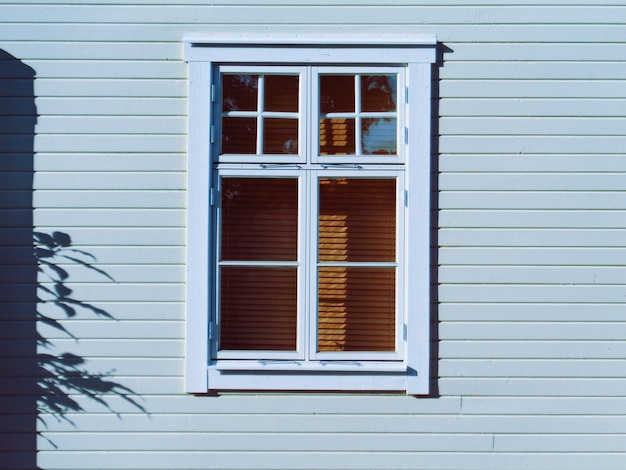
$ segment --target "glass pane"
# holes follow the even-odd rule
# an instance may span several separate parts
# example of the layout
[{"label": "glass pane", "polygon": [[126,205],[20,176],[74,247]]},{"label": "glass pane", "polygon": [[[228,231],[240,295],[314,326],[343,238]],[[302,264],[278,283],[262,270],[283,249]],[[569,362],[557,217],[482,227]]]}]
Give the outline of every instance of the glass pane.
[{"label": "glass pane", "polygon": [[319,262],[394,262],[396,257],[396,190],[395,179],[323,178],[319,180]]},{"label": "glass pane", "polygon": [[223,178],[221,200],[221,259],[225,261],[297,261],[298,212],[297,207],[297,180],[293,178]]},{"label": "glass pane", "polygon": [[263,154],[298,154],[298,119],[286,119],[266,118],[264,120],[263,143]]},{"label": "glass pane", "polygon": [[388,155],[397,153],[397,124],[395,118],[385,118],[381,119],[375,118],[362,119],[362,146],[363,154],[370,155]]},{"label": "glass pane", "polygon": [[395,351],[395,268],[385,268],[319,267],[318,276],[319,287],[318,302],[318,351],[324,352],[341,351]]},{"label": "glass pane", "polygon": [[253,111],[257,110],[258,82],[258,76],[254,75],[222,75],[222,111]]},{"label": "glass pane", "polygon": [[343,112],[355,112],[355,80],[353,75],[322,75],[320,78],[320,110],[321,114]]},{"label": "glass pane", "polygon": [[334,118],[330,119],[320,119],[320,155],[351,155],[355,154],[355,119]]},{"label": "glass pane", "polygon": [[370,76],[365,75],[361,77],[361,107],[363,112],[392,112],[396,110],[397,82],[397,77],[394,75]]},{"label": "glass pane", "polygon": [[220,310],[220,350],[271,350],[292,351],[296,350],[297,312],[297,268],[239,267],[221,267]]},{"label": "glass pane", "polygon": [[255,118],[226,117],[222,119],[222,127],[221,154],[256,154],[256,145],[257,123]]},{"label": "glass pane", "polygon": [[299,76],[265,75],[265,84],[264,110],[275,112],[298,112],[299,84]]}]

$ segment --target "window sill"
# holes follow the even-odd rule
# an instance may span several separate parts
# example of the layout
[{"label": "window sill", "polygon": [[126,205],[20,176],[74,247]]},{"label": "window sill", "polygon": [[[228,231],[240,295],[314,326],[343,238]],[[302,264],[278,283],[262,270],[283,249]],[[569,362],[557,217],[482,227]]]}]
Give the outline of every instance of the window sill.
[{"label": "window sill", "polygon": [[269,372],[273,371],[278,372],[284,371],[297,372],[327,372],[331,373],[340,372],[366,373],[371,372],[394,373],[406,373],[407,367],[405,363],[401,362],[346,361],[313,361],[309,362],[290,360],[260,360],[256,361],[220,361],[208,367],[221,372],[236,371],[265,371]]},{"label": "window sill", "polygon": [[399,392],[416,393],[411,391],[410,381],[416,378],[417,373],[403,364],[398,364],[398,370],[367,370],[344,364],[338,368],[336,364],[332,369],[326,366],[322,369],[302,369],[292,364],[279,368],[273,363],[271,369],[259,364],[257,369],[242,365],[242,369],[225,368],[221,369],[214,365],[207,368],[208,390],[215,391],[278,391],[353,392]]}]

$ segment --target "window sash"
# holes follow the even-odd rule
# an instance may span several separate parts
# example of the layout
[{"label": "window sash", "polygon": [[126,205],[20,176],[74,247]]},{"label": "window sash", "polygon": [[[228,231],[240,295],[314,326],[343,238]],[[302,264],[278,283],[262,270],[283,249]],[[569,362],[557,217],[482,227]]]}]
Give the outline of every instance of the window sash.
[{"label": "window sash", "polygon": [[[310,73],[306,67],[294,66],[244,66],[222,65],[216,68],[212,96],[215,119],[211,126],[212,141],[215,155],[218,155],[218,161],[228,163],[248,163],[253,162],[276,163],[305,163],[308,149],[307,126],[307,114],[306,91],[309,87],[309,79]],[[299,77],[298,106],[298,112],[285,112],[267,111],[263,109],[262,103],[264,99],[264,85],[258,88],[256,110],[230,111],[223,111],[223,75],[248,75],[271,76],[282,75],[295,76]],[[265,120],[297,120],[297,130],[298,152],[291,154],[263,153]],[[255,153],[222,153],[222,144],[221,140],[227,119],[247,119],[256,123],[256,139],[254,143]]]},{"label": "window sash", "polygon": [[[309,256],[311,261],[310,274],[312,281],[314,294],[309,298],[309,310],[316,313],[309,318],[309,339],[311,360],[348,360],[363,361],[374,360],[391,361],[403,359],[405,338],[401,335],[406,320],[403,297],[404,285],[404,219],[405,215],[404,194],[404,171],[400,168],[396,170],[392,169],[365,170],[335,169],[328,168],[313,172],[310,179],[314,189],[309,193],[313,217],[318,219],[320,206],[319,181],[323,179],[342,179],[393,180],[395,184],[395,214],[395,242],[393,260],[362,260],[356,261],[319,259],[320,230],[319,221],[316,220],[316,230],[312,231],[314,238],[309,245]],[[360,351],[356,350],[334,351],[318,351],[319,332],[318,327],[318,316],[320,309],[318,270],[331,268],[358,269],[394,269],[395,285],[393,289],[394,303],[393,350],[383,351]]]},{"label": "window sash", "polygon": [[[212,321],[215,326],[215,332],[216,340],[212,342],[211,357],[218,359],[263,359],[302,360],[305,356],[304,351],[305,323],[300,319],[299,314],[303,307],[303,301],[299,293],[306,289],[306,275],[301,261],[304,257],[305,244],[300,241],[303,235],[304,219],[305,213],[300,209],[304,200],[305,182],[302,173],[296,170],[265,171],[260,175],[258,169],[248,169],[223,169],[218,171],[216,176],[215,217],[216,234],[214,275],[215,283],[212,287],[214,303]],[[296,318],[295,347],[293,351],[281,350],[262,350],[242,349],[222,350],[220,343],[221,320],[220,316],[222,296],[221,288],[222,282],[222,270],[230,267],[278,269],[291,268],[296,270],[296,284],[298,294],[296,298]],[[223,195],[223,178],[261,179],[276,178],[291,179],[297,181],[297,236],[298,240],[295,259],[287,260],[226,260],[222,258],[223,208],[220,200]]]},{"label": "window sash", "polygon": [[[406,67],[357,66],[301,66],[243,66],[221,65],[216,68],[214,94],[215,115],[220,117],[212,125],[212,143],[219,162],[230,163],[297,163],[346,164],[404,164],[406,149]],[[258,75],[297,75],[299,79],[299,100],[297,113],[262,111],[263,87],[259,88],[257,110],[231,111],[223,112],[222,107],[222,78],[223,74]],[[358,85],[361,76],[390,75],[396,77],[396,111],[362,111],[360,104],[360,97],[355,96],[356,109],[352,112],[322,115],[320,111],[320,77],[326,75],[353,75]],[[262,153],[263,145],[263,132],[265,119],[279,118],[284,119],[298,119],[298,153],[293,155],[266,154]],[[354,124],[353,133],[355,153],[325,155],[321,153],[320,142],[321,137],[320,120],[324,117],[334,120],[348,120]],[[256,153],[222,153],[221,137],[228,119],[247,119],[256,123]],[[395,124],[395,132],[396,150],[395,154],[378,155],[365,153],[363,149],[363,128],[368,120],[389,120]],[[357,96],[360,92],[358,86],[354,91]]]},{"label": "window sash", "polygon": [[[311,68],[311,97],[312,109],[310,110],[312,123],[310,130],[311,140],[310,150],[311,154],[311,162],[323,164],[401,164],[405,162],[406,144],[405,137],[406,115],[406,69],[402,67],[360,66],[317,66]],[[360,104],[360,98],[355,96],[355,110],[351,112],[345,112],[322,114],[320,107],[321,100],[320,87],[320,77],[326,75],[352,75],[358,77],[376,75],[392,75],[396,77],[396,112],[367,112],[362,110]],[[322,154],[320,146],[321,137],[320,120],[325,117],[332,119],[354,119],[355,154],[334,154],[326,155]],[[363,154],[362,137],[362,122],[367,119],[384,119],[382,118],[396,119],[396,153],[387,155]],[[355,95],[361,93],[358,84],[355,90]],[[360,83],[357,77],[356,84]]]},{"label": "window sash", "polygon": [[[400,170],[366,170],[322,169],[298,170],[269,168],[262,170],[250,168],[246,169],[218,169],[217,185],[222,194],[223,178],[256,178],[260,179],[293,178],[298,179],[298,259],[289,261],[267,260],[224,260],[220,255],[222,251],[221,241],[223,230],[222,214],[225,208],[218,206],[216,210],[216,223],[218,232],[217,257],[214,292],[216,329],[220,333],[222,322],[220,315],[223,291],[221,286],[223,271],[229,268],[283,268],[292,267],[297,270],[297,306],[296,347],[293,351],[271,350],[223,350],[219,340],[214,342],[212,357],[220,360],[224,359],[262,359],[313,361],[346,360],[378,361],[401,360],[404,352],[404,340],[402,333],[405,322],[403,297],[404,269],[403,262],[404,172]],[[318,261],[319,225],[319,201],[318,186],[320,180],[329,179],[394,180],[395,240],[393,258],[383,261]],[[318,335],[319,290],[318,270],[339,268],[354,272],[369,269],[392,272],[395,282],[393,288],[393,305],[392,348],[380,351],[372,350],[318,351]],[[218,201],[225,196],[217,196]]]}]

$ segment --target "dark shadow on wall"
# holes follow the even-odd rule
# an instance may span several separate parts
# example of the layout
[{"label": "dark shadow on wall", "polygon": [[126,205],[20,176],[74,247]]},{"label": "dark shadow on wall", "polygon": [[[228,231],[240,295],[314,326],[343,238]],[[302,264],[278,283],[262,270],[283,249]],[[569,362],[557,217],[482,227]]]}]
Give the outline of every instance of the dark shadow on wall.
[{"label": "dark shadow on wall", "polygon": [[37,330],[50,331],[50,327],[61,337],[73,338],[70,323],[64,322],[83,310],[99,317],[112,318],[107,312],[91,304],[76,299],[68,285],[69,269],[77,267],[95,271],[112,281],[108,275],[96,267],[90,254],[72,247],[70,235],[62,232],[44,233],[34,231],[33,214],[34,142],[37,117],[34,92],[35,71],[5,51],[0,50],[0,320],[2,324],[0,337],[0,469],[37,469],[38,426],[44,429],[49,418],[71,422],[71,413],[83,411],[79,397],[84,396],[114,412],[107,404],[106,397],[112,395],[124,398],[145,413],[133,391],[111,380],[107,374],[93,374],[86,367],[86,360],[78,354],[59,352],[54,348],[54,342],[41,335]]},{"label": "dark shadow on wall", "polygon": [[430,203],[431,213],[430,225],[431,229],[431,258],[430,281],[431,285],[430,300],[430,372],[429,397],[439,397],[439,305],[438,290],[439,280],[438,276],[439,266],[439,243],[438,239],[439,217],[439,144],[440,132],[439,128],[440,112],[439,106],[440,100],[440,70],[444,65],[444,55],[455,51],[441,43],[438,43],[437,52],[437,60],[432,69],[432,98],[431,152],[431,199]]},{"label": "dark shadow on wall", "polygon": [[4,51],[0,50],[0,316],[2,324],[0,331],[0,432],[0,468],[37,468],[36,452],[37,446],[37,377],[38,373],[36,332],[37,298],[37,265],[33,253],[33,184],[34,136],[37,117],[34,98],[34,70]]}]

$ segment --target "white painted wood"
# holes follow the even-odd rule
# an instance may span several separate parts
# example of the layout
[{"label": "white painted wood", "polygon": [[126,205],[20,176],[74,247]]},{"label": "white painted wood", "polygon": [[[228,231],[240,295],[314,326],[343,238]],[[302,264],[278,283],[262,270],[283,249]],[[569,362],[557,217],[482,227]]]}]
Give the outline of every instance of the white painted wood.
[{"label": "white painted wood", "polygon": [[[209,78],[214,63],[244,64],[240,68],[245,71],[245,63],[254,61],[261,64],[314,63],[341,65],[332,71],[354,73],[358,68],[346,69],[344,63],[386,64],[393,61],[405,67],[392,70],[407,74],[409,89],[405,98],[406,106],[398,106],[398,112],[408,109],[408,138],[398,159],[389,161],[391,173],[382,164],[371,173],[375,176],[386,175],[398,176],[393,165],[406,161],[407,186],[412,187],[413,195],[399,214],[398,229],[403,231],[398,238],[400,256],[406,256],[410,261],[405,273],[403,263],[398,263],[398,284],[404,286],[404,274],[412,289],[403,288],[406,293],[419,285],[416,298],[402,292],[397,301],[398,316],[404,320],[397,325],[398,344],[409,351],[399,351],[386,355],[347,352],[338,355],[303,353],[305,323],[300,324],[298,348],[293,352],[266,352],[268,359],[292,359],[297,361],[277,371],[262,361],[250,365],[221,363],[230,359],[260,359],[257,352],[216,351],[209,324],[209,334],[199,335],[195,324],[187,368],[193,380],[208,367],[208,387],[212,390],[368,390],[391,391],[403,390],[411,394],[426,394],[428,390],[429,344],[429,260],[428,243],[404,244],[405,216],[408,222],[406,227],[420,236],[429,234],[430,126],[431,117],[429,112],[430,94],[430,63],[435,60],[434,37],[413,37],[383,36],[365,41],[364,36],[277,36],[271,39],[253,35],[248,36],[217,36],[187,37],[185,45],[185,59],[189,61],[192,74],[190,93],[192,108],[190,120],[190,161],[196,160],[205,165],[218,157],[211,153],[211,105],[214,82]],[[190,225],[202,227],[204,245],[198,253],[194,248],[188,250],[189,278],[198,272],[206,291],[210,293],[213,265],[210,256],[213,213],[209,197],[202,197],[211,189],[210,175],[202,166],[202,176],[190,181],[189,200],[199,207],[190,211]],[[348,373],[327,372],[324,363],[310,364],[305,361],[324,359],[369,360],[402,359],[401,373],[371,371],[356,362]],[[315,142],[313,117],[317,114],[310,104],[316,95],[307,88],[302,93],[305,97],[300,105],[301,125]],[[215,306],[206,297],[188,296],[189,316],[198,315],[208,324],[206,316]],[[231,174],[257,174],[252,166],[241,165],[241,170],[222,165],[213,178]],[[313,176],[328,171],[322,163],[321,170],[312,170],[298,187],[310,187]],[[311,151],[311,157],[301,156],[299,165],[318,164],[317,151]],[[404,184],[398,180],[398,208],[402,207]],[[219,360],[210,363],[196,351],[208,351]],[[341,170],[342,175],[359,176],[360,170]],[[309,304],[315,306],[314,297],[304,288],[300,292],[311,297]],[[236,65],[228,65],[215,70],[238,70]],[[193,79],[204,70],[204,79],[201,83]],[[302,203],[315,207],[315,196]],[[314,67],[306,73],[315,75],[319,70]],[[287,163],[291,160],[276,159],[267,161]],[[303,219],[312,227],[310,214]],[[289,174],[300,175],[300,166]],[[354,162],[340,157],[339,163]],[[302,296],[298,303],[305,304],[306,296]],[[295,70],[305,76],[305,68]],[[314,271],[315,263],[305,263]],[[219,158],[230,163],[229,156]],[[308,326],[313,335],[315,326]],[[287,71],[283,65],[276,70]],[[391,69],[376,67],[375,71]],[[398,79],[400,86],[406,81]]]},{"label": "white painted wood", "polygon": [[450,247],[440,248],[438,252],[439,262],[443,265],[475,265],[479,266],[490,265],[550,266],[565,266],[569,267],[584,266],[623,266],[623,256],[626,256],[626,249],[621,248],[587,247],[574,248],[566,247],[505,247],[501,248],[469,247]]},{"label": "white painted wood", "polygon": [[408,326],[407,338],[407,363],[412,370],[407,380],[407,393],[418,395],[428,393],[430,377],[429,371],[430,353],[430,231],[430,176],[431,172],[430,131],[430,112],[423,112],[430,109],[431,81],[431,67],[424,64],[412,64],[409,68],[408,87],[408,101],[417,105],[410,108],[407,121],[409,128],[408,143],[407,202],[409,209],[407,224],[407,252],[409,256],[406,261],[407,269],[407,289],[405,293],[405,301],[413,316]]},{"label": "white painted wood", "polygon": [[[192,412],[186,415],[170,416],[163,414],[154,415],[151,419],[138,412],[121,414],[126,431],[132,433],[145,433],[158,426],[162,431],[168,424],[186,432],[198,432],[206,435],[240,433],[268,434],[281,433],[306,434],[310,435],[329,432],[340,434],[353,433],[354,429],[369,430],[376,435],[392,435],[412,434],[416,440],[426,429],[430,433],[446,433],[452,430],[454,434],[474,433],[479,434],[512,434],[516,435],[540,433],[577,434],[593,434],[600,438],[607,435],[626,433],[626,426],[620,417],[605,414],[607,409],[601,402],[614,403],[623,397],[575,397],[575,402],[567,404],[568,413],[556,411],[552,416],[542,405],[529,406],[528,402],[544,399],[548,405],[554,403],[559,410],[559,398],[566,403],[569,397],[552,397],[548,396],[532,397],[497,397],[490,396],[472,398],[483,402],[482,406],[469,407],[474,409],[467,414],[441,415],[388,416],[385,420],[378,414],[364,414],[344,416],[339,415],[300,416],[287,413],[248,413],[244,415],[220,414],[203,415]],[[113,414],[100,411],[100,413],[73,413],[70,418],[86,433],[119,429],[118,417]],[[73,432],[72,424],[64,422],[55,426],[55,432]],[[596,403],[600,412],[597,416],[584,413]],[[516,402],[521,403],[522,409],[529,412],[521,414],[513,409]],[[579,414],[573,410],[575,404],[585,405]],[[493,409],[483,404],[489,400],[494,402]],[[503,409],[512,409],[511,414],[506,414]],[[492,409],[498,412],[493,415],[488,412]]]},{"label": "white painted wood", "polygon": [[520,171],[536,173],[547,172],[557,173],[565,171],[572,172],[583,172],[588,173],[587,177],[591,177],[593,173],[599,172],[604,173],[626,171],[626,163],[620,155],[612,155],[592,153],[583,155],[550,154],[534,155],[524,155],[524,158],[515,158],[514,154],[488,155],[471,155],[467,154],[457,155],[442,155],[439,160],[439,168],[443,173],[456,172],[516,172]]},{"label": "white painted wood", "polygon": [[[486,461],[494,468],[514,468],[511,462],[534,468],[570,468],[578,464],[581,468],[598,463],[606,470],[620,470],[626,453],[584,454],[578,456],[558,453],[554,454],[538,453],[501,453],[503,454],[462,452],[456,453],[372,453],[367,457],[355,458],[354,454],[330,453],[319,455],[309,452],[292,452],[286,453],[256,452],[244,457],[239,452],[211,453],[194,452],[189,454],[186,463],[187,468],[198,469],[214,468],[225,469],[241,469],[247,467],[251,458],[263,468],[290,469],[305,469],[310,467],[304,463],[313,459],[325,468],[337,467],[358,469],[367,466],[373,469],[386,469],[391,459],[394,463],[394,469],[408,469],[445,470],[452,468],[463,470],[473,470],[483,468]],[[119,453],[103,452],[95,453],[87,460],[83,460],[82,466],[67,467],[67,461],[71,460],[72,454],[58,451],[41,454],[41,460],[47,465],[62,465],[66,468],[101,468],[102,464],[120,469],[129,463],[128,453],[123,452]],[[180,458],[178,453],[166,452],[152,453],[148,451],[137,454],[137,465],[146,464],[155,469],[168,469],[176,465]]]},{"label": "white painted wood", "polygon": [[[339,4],[332,7],[333,14],[330,18],[324,8],[305,8],[291,5],[287,15],[284,6],[259,3],[263,8],[243,8],[239,5],[232,6],[224,3],[218,10],[211,5],[197,5],[192,8],[186,8],[180,5],[162,5],[158,10],[147,5],[138,6],[130,5],[116,6],[96,4],[83,11],[82,18],[83,23],[152,23],[189,24],[200,23],[213,13],[217,17],[212,21],[239,24],[253,23],[268,24],[294,23],[325,24],[342,24],[353,19],[355,15],[359,17],[372,19],[373,15],[369,8],[354,9],[346,5]],[[420,14],[420,21],[431,24],[455,24],[471,22],[475,24],[552,24],[557,14],[562,24],[574,22],[578,24],[618,24],[617,18],[623,13],[623,8],[606,6],[600,9],[590,6],[564,9],[557,5],[550,5],[539,8],[532,6],[517,6],[517,8],[502,8],[484,7],[479,10],[475,8],[461,8],[461,4],[454,8],[448,8],[445,15],[432,8],[407,5],[402,8],[388,8],[379,16],[382,23],[393,24],[402,24],[408,15]],[[47,16],[42,10],[30,5],[10,5],[5,7],[7,22],[16,17],[30,16],[35,23],[59,23],[71,12],[71,6],[63,5],[54,5],[47,9]]]},{"label": "white painted wood", "polygon": [[189,87],[191,97],[206,97],[206,99],[193,99],[189,107],[188,175],[187,240],[186,317],[185,355],[186,359],[185,370],[186,383],[184,388],[188,392],[205,393],[208,388],[206,369],[209,359],[208,334],[211,303],[212,279],[210,268],[213,258],[210,246],[212,223],[210,215],[209,201],[212,185],[210,177],[210,153],[206,127],[210,121],[211,113],[210,97],[211,63],[197,63],[190,67]]},{"label": "white painted wood", "polygon": [[[153,173],[161,173],[166,172],[173,176],[186,171],[186,155],[182,153],[104,153],[91,153],[87,155],[83,153],[45,153],[41,152],[35,157],[38,168],[41,168],[41,172],[52,171],[57,173],[65,171],[72,172],[87,172],[91,173],[101,171],[123,172],[127,171],[144,172],[147,167],[152,168]],[[177,189],[182,192],[184,188],[178,188],[173,186],[164,189]],[[76,119],[85,119],[84,116]],[[118,118],[123,122],[123,118]]]},{"label": "white painted wood", "polygon": [[[184,191],[180,190],[169,191],[165,190],[147,191],[135,190],[131,192],[110,190],[77,190],[73,191],[61,190],[42,190],[34,194],[33,200],[36,207],[53,209],[66,208],[98,208],[103,209],[107,208],[144,209],[179,209],[184,210],[186,206],[186,195]],[[144,232],[147,236],[159,237],[159,233],[148,234]]]}]

